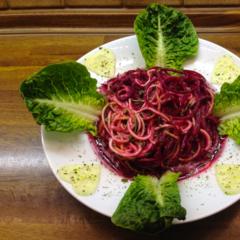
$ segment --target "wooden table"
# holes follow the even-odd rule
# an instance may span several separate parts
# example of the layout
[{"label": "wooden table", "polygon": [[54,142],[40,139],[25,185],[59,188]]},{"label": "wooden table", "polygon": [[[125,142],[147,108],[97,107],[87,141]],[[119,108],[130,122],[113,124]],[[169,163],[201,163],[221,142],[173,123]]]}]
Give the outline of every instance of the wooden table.
[{"label": "wooden table", "polygon": [[[110,239],[114,240],[133,239],[158,239],[153,237],[146,236],[120,229],[112,225],[109,218],[103,216],[89,209],[70,196],[60,185],[52,174],[42,149],[40,138],[40,129],[33,120],[31,115],[27,110],[19,94],[19,84],[30,74],[36,71],[46,64],[68,59],[76,59],[93,48],[111,40],[116,39],[128,33],[120,35],[107,32],[92,34],[77,32],[73,34],[66,32],[61,34],[59,30],[51,33],[33,33],[29,32],[25,33],[11,32],[7,33],[3,31],[0,35],[0,127],[0,240],[70,240],[81,239],[85,240]],[[198,239],[237,240],[240,236],[240,206],[239,202],[224,211],[206,219],[192,223],[173,227],[158,238],[163,239]],[[240,56],[240,31],[217,31],[209,29],[205,31],[198,28],[200,37],[215,42],[232,51]]]}]

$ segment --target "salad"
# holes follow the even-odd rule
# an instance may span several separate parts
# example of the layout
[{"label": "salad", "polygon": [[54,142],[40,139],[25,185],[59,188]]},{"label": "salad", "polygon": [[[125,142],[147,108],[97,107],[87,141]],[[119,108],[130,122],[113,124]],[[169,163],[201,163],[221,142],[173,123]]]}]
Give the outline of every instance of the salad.
[{"label": "salad", "polygon": [[214,101],[214,91],[207,83],[203,76],[196,72],[188,70],[183,71],[166,68],[162,68],[154,67],[147,70],[139,69],[135,70],[131,70],[112,79],[101,86],[100,91],[107,97],[107,103],[102,111],[101,117],[98,123],[98,134],[95,140],[95,144],[97,152],[100,157],[107,166],[123,177],[130,178],[138,174],[148,174],[157,176],[161,176],[165,171],[169,170],[181,173],[180,178],[185,178],[201,171],[209,166],[215,159],[224,144],[224,137],[220,137],[218,133],[217,128],[219,121],[212,113]]},{"label": "salad", "polygon": [[[107,81],[98,88],[96,79],[92,78],[87,68],[82,64],[72,61],[50,65],[26,79],[21,85],[20,90],[26,104],[38,124],[44,125],[47,131],[69,132],[73,131],[86,132],[90,135],[91,141],[103,164],[120,175],[133,180],[112,217],[112,222],[116,225],[136,231],[155,232],[161,231],[171,226],[173,219],[185,220],[186,211],[181,205],[181,198],[178,187],[177,181],[195,174],[210,166],[220,154],[227,135],[240,143],[240,118],[238,114],[240,103],[239,96],[240,77],[230,83],[223,83],[220,93],[216,93],[203,76],[195,71],[183,70],[183,64],[187,59],[196,55],[198,50],[198,39],[196,31],[190,20],[183,13],[164,5],[152,4],[136,17],[134,28],[142,54],[146,64],[146,69],[134,69],[118,75]],[[89,166],[72,166],[69,168],[63,167],[59,172],[63,178],[82,194],[93,194],[96,188],[92,182],[99,183],[99,177],[95,175],[100,173],[98,166],[88,174]],[[111,71],[104,71],[112,75],[114,63],[110,60]],[[104,68],[105,64],[98,68],[99,75]],[[104,56],[98,55],[105,61]]]}]

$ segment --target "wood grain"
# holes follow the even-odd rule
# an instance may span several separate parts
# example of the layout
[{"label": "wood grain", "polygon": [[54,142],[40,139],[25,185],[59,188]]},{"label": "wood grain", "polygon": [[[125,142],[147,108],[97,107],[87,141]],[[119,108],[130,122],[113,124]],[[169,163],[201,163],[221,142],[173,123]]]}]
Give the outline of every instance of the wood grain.
[{"label": "wood grain", "polygon": [[[131,8],[135,8],[144,7],[154,1],[150,0],[87,0],[89,1],[81,0],[23,0],[0,0],[0,9],[4,9],[8,8],[13,9],[24,9],[33,8],[31,9],[46,8],[76,8],[76,7],[83,8],[87,7],[90,8],[97,8],[95,7],[102,8],[108,7],[115,8],[120,8],[124,7]],[[198,1],[200,0],[156,0],[155,2],[166,4],[172,6],[240,6],[240,0],[213,0],[209,1],[205,0]]]},{"label": "wood grain", "polygon": [[[132,28],[134,19],[140,10],[138,9],[84,9],[69,9],[67,10],[24,10],[20,12],[17,10],[11,10],[0,13],[0,31],[4,30],[10,33],[19,28],[32,30],[30,29],[36,28],[41,30],[43,28],[47,29],[52,28],[66,28],[75,30],[79,28],[85,28],[94,29],[94,31],[100,32],[111,27],[117,33],[118,29],[125,28]],[[196,27],[201,28],[211,28],[220,31],[227,31],[239,32],[240,28],[240,8],[234,8],[180,8],[180,10],[187,14],[191,19]]]},{"label": "wood grain", "polygon": [[10,8],[14,9],[16,8],[20,9],[31,8],[48,8],[59,7],[63,7],[64,5],[64,0],[7,0]]},{"label": "wood grain", "polygon": [[[97,240],[101,239],[118,240],[143,240],[158,239],[167,240],[171,239],[208,240],[238,240],[240,233],[240,203],[236,204],[222,212],[211,217],[197,222],[174,227],[157,237],[134,233],[113,226],[109,219],[89,209],[74,199],[62,188],[53,175],[49,167],[41,145],[39,126],[35,124],[30,113],[26,109],[18,90],[21,81],[47,64],[68,59],[76,59],[90,50],[102,44],[127,35],[111,34],[22,34],[0,35],[0,137],[0,240]],[[240,33],[208,33],[200,33],[200,37],[220,44],[240,56]]]},{"label": "wood grain", "polygon": [[123,6],[128,7],[144,7],[151,3],[155,2],[156,3],[166,4],[170,6],[184,5],[183,4],[183,0],[154,0],[156,1],[148,0],[123,0]]},{"label": "wood grain", "polygon": [[202,5],[209,6],[222,6],[231,5],[235,5],[239,6],[240,4],[240,0],[199,0],[201,1],[197,0],[182,0],[184,1],[184,5],[193,5],[198,6]]},{"label": "wood grain", "polygon": [[6,9],[8,7],[7,2],[6,0],[0,0],[0,9]]},{"label": "wood grain", "polygon": [[82,0],[65,0],[65,6],[68,7],[121,7],[122,5],[122,0],[86,0],[88,1]]},{"label": "wood grain", "polygon": [[[0,58],[0,193],[0,240],[68,240],[129,239],[180,239],[223,240],[227,239],[238,240],[240,233],[240,207],[239,203],[212,217],[190,224],[175,227],[157,237],[134,233],[120,229],[112,225],[109,219],[85,207],[70,196],[55,179],[49,167],[41,146],[40,129],[35,123],[31,115],[26,108],[18,90],[21,82],[31,74],[48,64],[70,59],[75,60],[90,50],[104,43],[133,33],[132,22],[139,10],[113,9],[92,10],[82,9],[72,10],[15,10],[5,11],[0,14]],[[223,46],[240,56],[240,48],[239,9],[230,8],[216,9],[190,8],[183,10],[190,16],[200,33],[200,37],[210,40]]]}]

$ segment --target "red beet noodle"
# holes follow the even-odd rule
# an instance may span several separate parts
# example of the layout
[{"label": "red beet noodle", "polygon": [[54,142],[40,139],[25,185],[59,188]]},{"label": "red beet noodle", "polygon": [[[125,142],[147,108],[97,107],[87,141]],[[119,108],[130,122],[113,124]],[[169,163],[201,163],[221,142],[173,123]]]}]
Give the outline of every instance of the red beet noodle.
[{"label": "red beet noodle", "polygon": [[108,102],[104,108],[100,119],[98,123],[98,135],[95,139],[95,144],[97,147],[97,151],[105,165],[122,176],[130,178],[138,174],[149,174],[159,176],[165,171],[169,170],[181,172],[181,178],[189,176],[210,164],[220,148],[223,141],[219,136],[217,131],[218,119],[212,113],[214,98],[214,91],[207,83],[203,76],[194,71],[186,70],[180,71],[169,69],[155,67],[148,70],[137,69],[129,71],[114,78],[106,82],[99,90],[106,96]]}]

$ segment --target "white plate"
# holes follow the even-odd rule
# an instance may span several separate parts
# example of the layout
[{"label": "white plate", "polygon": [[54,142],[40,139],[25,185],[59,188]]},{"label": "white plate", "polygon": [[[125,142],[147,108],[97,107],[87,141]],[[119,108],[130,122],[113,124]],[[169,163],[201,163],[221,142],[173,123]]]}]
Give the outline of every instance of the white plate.
[{"label": "white plate", "polygon": [[[66,164],[86,162],[98,162],[99,160],[93,151],[86,135],[77,133],[68,134],[64,133],[46,132],[42,127],[42,139],[43,147],[51,168],[56,177],[65,189],[78,200],[90,208],[98,212],[111,217],[119,202],[130,183],[124,183],[120,177],[112,173],[104,167],[102,167],[101,180],[97,192],[91,196],[83,197],[76,194],[72,189],[71,185],[59,179],[56,173],[58,168]],[[182,204],[187,210],[186,222],[194,221],[208,216],[218,212],[226,208],[240,199],[240,195],[230,196],[225,195],[220,189],[215,179],[214,166],[197,176],[179,182]],[[102,46],[111,49],[115,53],[117,61],[116,66],[116,73],[121,73],[127,70],[134,69],[140,67],[144,67],[144,61],[140,52],[135,36],[131,36],[112,41]],[[235,62],[240,65],[240,59],[229,51],[217,45],[205,40],[200,39],[200,44],[198,56],[185,64],[185,69],[189,69],[197,71],[204,75],[206,79],[210,79],[213,68],[215,63],[218,58],[225,54],[232,56]],[[240,147],[235,145],[233,141],[228,140],[223,153],[217,162],[240,163]],[[81,58],[78,61],[82,63],[85,57],[98,51],[98,47]],[[99,84],[107,80],[92,73],[92,76],[98,79]]]}]

